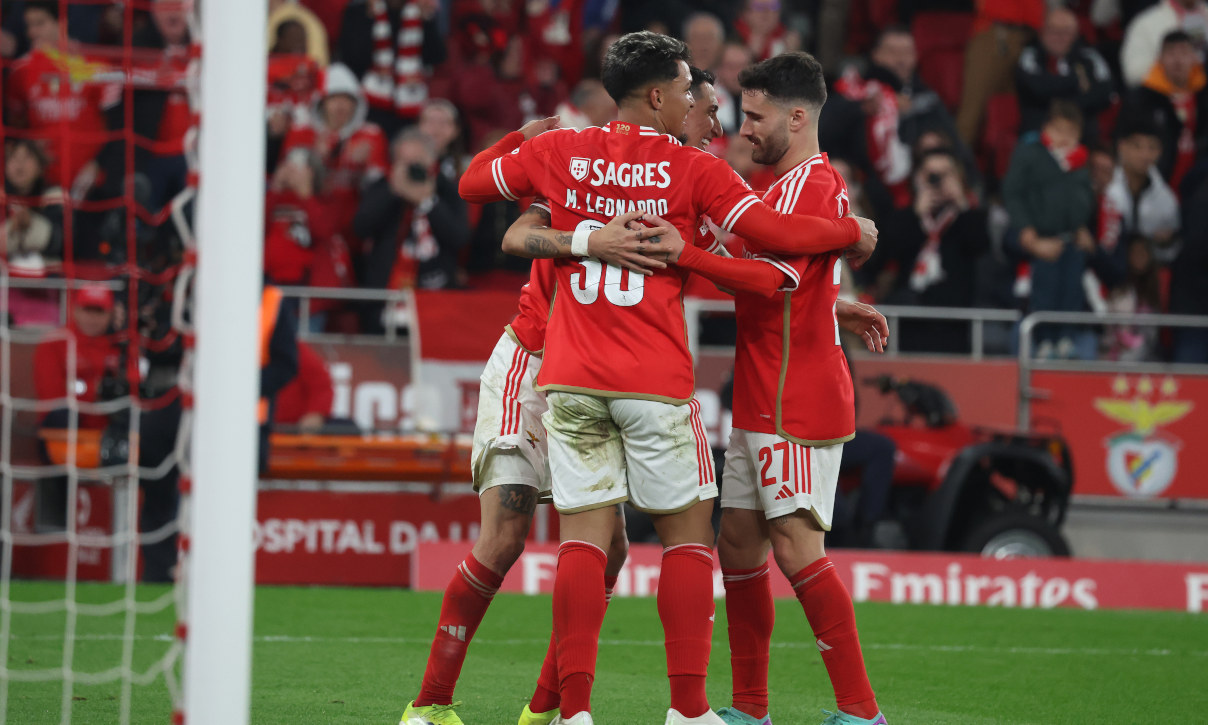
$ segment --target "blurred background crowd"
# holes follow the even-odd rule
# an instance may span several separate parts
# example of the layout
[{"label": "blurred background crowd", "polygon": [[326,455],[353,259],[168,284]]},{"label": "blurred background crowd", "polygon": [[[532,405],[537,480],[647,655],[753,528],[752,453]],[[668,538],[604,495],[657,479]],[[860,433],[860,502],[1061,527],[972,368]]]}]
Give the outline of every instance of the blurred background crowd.
[{"label": "blurred background crowd", "polygon": [[[847,178],[855,212],[878,220],[882,240],[872,263],[847,275],[846,293],[873,303],[1028,310],[1208,313],[1208,115],[1204,53],[1208,36],[1208,4],[1199,0],[904,0],[300,0],[269,0],[265,250],[266,277],[276,284],[334,288],[520,288],[528,261],[502,255],[498,240],[521,210],[514,202],[467,206],[456,194],[457,179],[473,154],[530,119],[557,114],[565,126],[604,125],[617,110],[598,80],[602,53],[620,33],[647,28],[684,38],[698,66],[714,72],[724,136],[708,146],[760,190],[769,184],[768,170],[754,166],[743,138],[739,70],[788,49],[812,51],[829,71],[831,92],[820,127],[822,145]],[[0,7],[5,153],[3,248],[11,269],[35,276],[131,263],[153,273],[178,263],[184,249],[165,224],[187,183],[194,117],[185,80],[194,52],[185,5],[169,0],[80,4],[5,0]],[[1037,335],[1039,357],[1208,362],[1208,331],[1131,326],[1047,327]],[[330,299],[314,301],[303,324],[312,332],[373,333],[400,322],[385,306]],[[903,351],[967,352],[970,334],[961,324],[904,321]],[[58,321],[57,299],[26,290],[9,303],[17,324]],[[152,83],[119,84],[103,68],[126,54]],[[985,340],[989,352],[1011,352],[1016,344],[1011,333]],[[139,297],[159,294],[145,284]]]}]

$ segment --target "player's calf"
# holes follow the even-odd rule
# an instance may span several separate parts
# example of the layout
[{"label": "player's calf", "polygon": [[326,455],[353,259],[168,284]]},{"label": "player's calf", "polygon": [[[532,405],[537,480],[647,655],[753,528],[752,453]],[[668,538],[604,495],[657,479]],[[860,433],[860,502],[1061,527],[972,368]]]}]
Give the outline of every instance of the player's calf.
[{"label": "player's calf", "polygon": [[481,528],[473,549],[474,556],[491,570],[505,576],[523,552],[537,503],[538,490],[532,486],[520,484],[503,484],[494,486],[481,492],[480,500]]}]

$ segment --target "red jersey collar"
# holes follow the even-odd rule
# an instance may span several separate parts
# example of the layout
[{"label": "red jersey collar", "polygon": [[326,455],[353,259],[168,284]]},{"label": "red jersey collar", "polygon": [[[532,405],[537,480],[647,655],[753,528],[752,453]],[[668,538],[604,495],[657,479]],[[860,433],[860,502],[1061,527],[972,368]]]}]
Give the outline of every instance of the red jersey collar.
[{"label": "red jersey collar", "polygon": [[657,130],[652,127],[634,124],[629,122],[615,120],[602,127],[603,131],[625,135],[635,135],[651,137],[664,136],[668,141],[680,146],[680,141],[669,134],[660,134]]},{"label": "red jersey collar", "polygon": [[785,180],[800,170],[815,163],[822,161],[828,161],[828,156],[824,153],[820,153],[812,156],[801,162],[777,178],[775,182],[769,187],[768,191],[770,191],[780,184]]}]

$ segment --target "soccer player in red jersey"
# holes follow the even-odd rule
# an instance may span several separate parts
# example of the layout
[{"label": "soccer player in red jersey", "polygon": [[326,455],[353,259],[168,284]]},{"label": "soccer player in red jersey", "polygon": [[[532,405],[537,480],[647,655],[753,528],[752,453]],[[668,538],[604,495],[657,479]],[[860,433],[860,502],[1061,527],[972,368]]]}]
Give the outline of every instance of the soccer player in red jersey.
[{"label": "soccer player in red jersey", "polygon": [[[555,260],[557,293],[548,325],[546,349],[537,387],[548,391],[549,411],[545,414],[555,505],[561,514],[562,539],[553,599],[561,698],[559,723],[591,724],[590,695],[604,605],[604,575],[613,517],[610,507],[624,500],[650,513],[665,549],[657,606],[665,633],[671,694],[667,723],[719,723],[704,694],[713,615],[711,499],[716,496],[715,477],[694,394],[693,366],[687,347],[681,295],[686,269],[664,269],[646,277],[582,256]],[[461,193],[468,201],[487,201],[537,193],[551,201],[553,227],[574,229],[570,252],[583,256],[585,237],[611,215],[637,210],[666,217],[681,237],[691,238],[701,215],[709,214],[721,227],[762,243],[764,248],[809,253],[848,249],[857,258],[866,258],[875,244],[875,227],[851,218],[831,219],[783,214],[762,203],[722,160],[682,145],[677,138],[693,105],[687,48],[680,41],[653,33],[630,33],[612,45],[605,59],[603,83],[620,108],[620,119],[605,128],[551,131],[518,146],[508,137],[476,158],[461,181]]]},{"label": "soccer player in red jersey", "polygon": [[[474,548],[448,585],[419,697],[408,706],[403,718],[404,725],[427,721],[440,725],[460,723],[452,704],[453,693],[468,645],[490,602],[490,597],[471,587],[467,575],[477,571],[489,587],[508,572],[523,549],[536,504],[550,491],[545,430],[539,419],[547,407],[544,394],[532,389],[545,343],[545,328],[553,286],[553,261],[536,258],[520,299],[520,310],[498,342],[482,375],[473,454],[475,486],[480,495],[482,530]],[[634,234],[624,234],[625,223],[634,221],[635,213],[615,218],[604,234],[594,233],[590,239],[591,255],[638,273],[650,274],[649,268],[667,266],[649,255],[661,249],[660,243],[646,241],[663,231],[657,227],[636,229]],[[521,256],[536,257],[543,251],[569,245],[570,234],[549,229],[551,218],[548,203],[539,199],[513,224],[503,239],[503,249]],[[682,143],[702,149],[721,134],[711,76],[694,68],[692,93],[702,100],[688,113]],[[519,725],[547,725],[557,716],[560,699],[555,644],[552,637],[534,693],[519,719]],[[605,575],[605,593],[608,600],[627,552],[623,515],[620,505]],[[556,118],[526,124],[520,135],[527,139],[556,125]],[[705,248],[721,246],[704,240]]]},{"label": "soccer player in red jersey", "polygon": [[[870,349],[879,350],[888,332],[883,316],[867,306],[837,302],[842,260],[839,252],[794,255],[770,253],[747,247],[748,261],[768,266],[774,286],[734,285],[738,335],[734,379],[733,430],[726,456],[719,551],[725,585],[733,674],[733,706],[720,712],[725,722],[746,725],[769,724],[767,682],[768,655],[774,615],[766,565],[769,541],[777,564],[792,585],[810,623],[834,689],[839,709],[826,720],[827,725],[884,724],[864,667],[851,598],[824,550],[824,534],[830,527],[843,443],[855,436],[853,386],[839,338],[840,323],[864,337]],[[753,144],[753,160],[773,167],[778,177],[762,198],[780,211],[843,217],[849,214],[846,184],[819,149],[817,122],[827,94],[821,65],[807,53],[787,53],[757,64],[741,72],[745,120],[740,134]]]}]

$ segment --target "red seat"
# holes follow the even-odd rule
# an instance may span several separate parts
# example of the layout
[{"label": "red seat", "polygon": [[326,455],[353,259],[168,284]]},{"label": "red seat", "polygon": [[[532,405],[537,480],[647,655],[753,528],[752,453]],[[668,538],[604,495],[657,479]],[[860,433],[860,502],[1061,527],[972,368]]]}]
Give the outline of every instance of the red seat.
[{"label": "red seat", "polygon": [[971,32],[974,18],[971,13],[949,12],[926,12],[915,15],[912,31],[916,44],[919,61],[918,71],[923,81],[935,90],[950,110],[955,110],[959,105],[963,82],[965,51]]},{"label": "red seat", "polygon": [[1020,122],[1020,115],[1017,97],[1014,93],[1002,93],[992,96],[987,104],[985,121],[979,156],[983,172],[990,178],[1000,178],[1005,175],[1012,154],[1016,145]]}]

